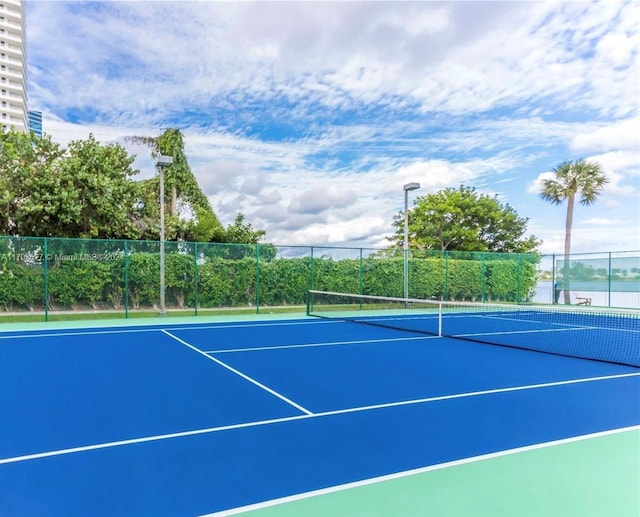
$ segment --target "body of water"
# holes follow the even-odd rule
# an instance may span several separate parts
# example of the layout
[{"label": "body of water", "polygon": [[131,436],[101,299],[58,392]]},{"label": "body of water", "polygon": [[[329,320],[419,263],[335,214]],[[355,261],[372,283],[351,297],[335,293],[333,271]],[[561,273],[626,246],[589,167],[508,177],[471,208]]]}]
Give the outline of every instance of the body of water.
[{"label": "body of water", "polygon": [[[636,282],[611,282],[611,292],[607,292],[608,282],[582,282],[576,281],[571,283],[570,291],[581,297],[592,298],[592,306],[629,308],[640,309],[640,285]],[[535,290],[535,294],[532,300],[535,303],[552,304],[554,295],[552,282],[548,281],[539,281]],[[560,294],[559,303],[564,303],[564,293]],[[576,303],[572,293],[572,304]]]}]

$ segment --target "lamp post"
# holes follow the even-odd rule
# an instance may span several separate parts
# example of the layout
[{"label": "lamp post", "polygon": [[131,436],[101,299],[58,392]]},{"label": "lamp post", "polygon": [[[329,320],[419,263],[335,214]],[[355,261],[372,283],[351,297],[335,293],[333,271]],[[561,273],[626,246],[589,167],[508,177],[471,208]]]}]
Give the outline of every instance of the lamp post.
[{"label": "lamp post", "polygon": [[165,299],[165,205],[164,182],[164,169],[173,164],[173,159],[171,156],[159,155],[156,162],[156,166],[159,171],[160,195],[160,315],[165,317],[167,313]]},{"label": "lamp post", "polygon": [[409,290],[408,287],[408,255],[409,251],[408,238],[408,192],[416,190],[420,188],[420,183],[412,182],[403,186],[404,194],[404,241],[403,245],[404,265],[403,280],[404,278],[404,298],[407,299]]}]

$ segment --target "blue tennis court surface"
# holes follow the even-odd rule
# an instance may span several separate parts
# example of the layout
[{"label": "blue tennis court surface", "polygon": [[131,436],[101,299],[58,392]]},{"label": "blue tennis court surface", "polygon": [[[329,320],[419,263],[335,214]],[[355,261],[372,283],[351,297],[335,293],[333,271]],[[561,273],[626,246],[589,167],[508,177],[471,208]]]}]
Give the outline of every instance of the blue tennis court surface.
[{"label": "blue tennis court surface", "polygon": [[[0,516],[148,515],[163,516],[229,515],[248,506],[371,479],[518,448],[640,426],[640,368],[331,320],[300,319],[209,323],[180,325],[172,321],[150,326],[0,332]],[[562,329],[605,344],[616,329]],[[634,328],[625,328],[625,344],[640,348],[640,333]]]}]

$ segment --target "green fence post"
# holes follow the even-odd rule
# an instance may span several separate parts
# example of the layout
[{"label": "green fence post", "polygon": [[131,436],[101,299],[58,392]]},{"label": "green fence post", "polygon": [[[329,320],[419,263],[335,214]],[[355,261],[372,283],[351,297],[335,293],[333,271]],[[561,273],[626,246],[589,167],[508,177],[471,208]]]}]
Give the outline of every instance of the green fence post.
[{"label": "green fence post", "polygon": [[448,300],[449,299],[448,292],[448,266],[449,252],[445,250],[444,254],[445,262],[445,269],[444,296],[444,300]]},{"label": "green fence post", "polygon": [[125,315],[125,319],[128,319],[129,315],[128,313],[129,305],[129,259],[128,242],[124,240],[124,291]]},{"label": "green fence post", "polygon": [[481,283],[482,281],[481,290],[481,298],[483,303],[487,302],[486,289],[486,252],[482,252],[481,274],[482,278]]},{"label": "green fence post", "polygon": [[[359,253],[359,294],[363,294],[364,289],[363,266],[363,250],[364,249],[360,248]],[[360,299],[360,310],[362,310],[363,303],[363,299],[361,297]]]},{"label": "green fence post", "polygon": [[517,260],[516,283],[516,304],[520,304],[521,302],[520,290],[521,288],[521,266],[522,254],[518,252],[517,256]]},{"label": "green fence post", "polygon": [[198,244],[196,241],[194,244],[194,315],[198,317],[198,284],[199,280],[198,275]]},{"label": "green fence post", "polygon": [[257,243],[255,246],[256,266],[256,314],[259,314],[260,296],[260,247]]},{"label": "green fence post", "polygon": [[45,322],[48,322],[49,293],[48,284],[48,238],[45,237],[44,240],[44,300],[45,318]]},{"label": "green fence post", "polygon": [[364,271],[363,254],[363,250],[364,249],[360,248],[359,253],[359,294],[364,294]]},{"label": "green fence post", "polygon": [[315,289],[315,269],[314,250],[313,245],[310,250],[310,280],[309,289],[311,290]]}]

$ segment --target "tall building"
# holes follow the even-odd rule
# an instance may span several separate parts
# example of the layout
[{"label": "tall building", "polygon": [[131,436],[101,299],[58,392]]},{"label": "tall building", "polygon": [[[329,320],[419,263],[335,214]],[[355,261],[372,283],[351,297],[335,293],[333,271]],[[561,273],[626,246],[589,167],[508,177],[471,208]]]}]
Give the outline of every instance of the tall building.
[{"label": "tall building", "polygon": [[5,130],[14,129],[24,131],[29,131],[27,104],[27,68],[25,39],[26,31],[24,7],[22,0],[0,0],[0,129]]},{"label": "tall building", "polygon": [[42,128],[42,112],[38,111],[28,110],[28,120],[29,130],[34,132],[37,137],[42,137],[43,133]]}]

